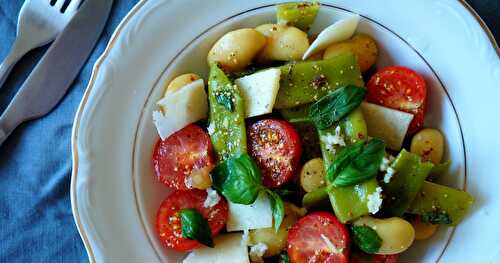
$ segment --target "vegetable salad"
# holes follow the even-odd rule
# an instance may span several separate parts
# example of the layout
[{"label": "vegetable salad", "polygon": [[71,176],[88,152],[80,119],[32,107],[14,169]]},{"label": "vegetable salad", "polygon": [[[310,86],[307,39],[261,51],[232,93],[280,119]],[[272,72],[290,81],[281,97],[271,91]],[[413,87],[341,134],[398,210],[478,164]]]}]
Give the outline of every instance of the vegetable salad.
[{"label": "vegetable salad", "polygon": [[399,254],[410,248],[414,241],[429,239],[439,227],[454,226],[463,221],[473,202],[473,197],[466,192],[438,184],[438,179],[446,174],[451,162],[443,159],[445,136],[438,130],[424,125],[428,92],[426,80],[412,69],[397,65],[381,68],[374,67],[378,56],[377,42],[372,36],[355,32],[360,19],[357,15],[338,21],[315,36],[306,34],[320,9],[319,3],[286,3],[277,5],[276,23],[229,31],[215,42],[206,56],[210,74],[205,80],[194,72],[180,75],[169,82],[153,116],[160,138],[154,148],[152,161],[156,179],[173,190],[162,203],[157,213],[156,226],[158,238],[166,248],[189,253],[183,262],[286,262],[299,263],[330,262],[397,262]]}]

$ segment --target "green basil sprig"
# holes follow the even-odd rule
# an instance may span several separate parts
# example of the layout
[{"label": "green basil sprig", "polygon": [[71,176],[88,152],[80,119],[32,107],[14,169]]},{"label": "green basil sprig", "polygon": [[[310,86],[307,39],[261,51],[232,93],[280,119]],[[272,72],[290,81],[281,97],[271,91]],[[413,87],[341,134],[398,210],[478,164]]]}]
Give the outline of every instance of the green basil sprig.
[{"label": "green basil sprig", "polygon": [[197,241],[209,247],[214,248],[214,243],[212,238],[212,234],[207,220],[195,209],[191,208],[181,209],[179,213],[180,213],[181,224],[182,230],[182,236],[189,239]]},{"label": "green basil sprig", "polygon": [[266,193],[267,192],[270,199],[270,201],[273,217],[275,230],[278,231],[283,220],[285,211],[284,208],[284,204],[280,196],[276,193],[268,189],[266,189]]},{"label": "green basil sprig", "polygon": [[354,185],[369,179],[374,178],[377,174],[381,163],[385,153],[385,143],[379,139],[373,139],[367,142],[361,141],[345,148],[341,151],[327,171],[327,179],[334,187]]},{"label": "green basil sprig", "polygon": [[230,158],[221,163],[211,172],[213,181],[213,186],[225,196],[230,202],[246,205],[254,203],[260,192],[266,192],[270,200],[273,213],[274,226],[277,232],[283,220],[284,214],[284,205],[282,200],[279,195],[264,187],[262,183],[262,176],[260,170],[252,159],[248,154],[243,154],[239,156]]},{"label": "green basil sprig", "polygon": [[375,230],[370,227],[366,226],[352,226],[351,229],[352,237],[353,241],[359,248],[365,252],[370,254],[374,254],[378,252],[380,248],[382,243],[382,239],[378,235]]},{"label": "green basil sprig", "polygon": [[260,192],[265,189],[262,184],[261,173],[258,167],[248,154],[242,154],[242,155],[228,159],[216,166],[212,172],[212,176],[214,187],[218,190],[229,200],[234,203],[249,205],[254,203]]},{"label": "green basil sprig", "polygon": [[450,217],[446,211],[440,210],[436,210],[436,211],[423,214],[421,218],[423,222],[429,223],[432,224],[443,224],[447,225],[452,223],[452,221]]},{"label": "green basil sprig", "polygon": [[288,251],[282,251],[279,256],[279,263],[291,263],[290,257],[289,256],[287,252]]},{"label": "green basil sprig", "polygon": [[346,116],[360,105],[367,93],[367,89],[350,85],[345,87],[339,88],[319,100],[310,107],[309,112],[309,118],[318,129],[325,129],[329,127]]}]

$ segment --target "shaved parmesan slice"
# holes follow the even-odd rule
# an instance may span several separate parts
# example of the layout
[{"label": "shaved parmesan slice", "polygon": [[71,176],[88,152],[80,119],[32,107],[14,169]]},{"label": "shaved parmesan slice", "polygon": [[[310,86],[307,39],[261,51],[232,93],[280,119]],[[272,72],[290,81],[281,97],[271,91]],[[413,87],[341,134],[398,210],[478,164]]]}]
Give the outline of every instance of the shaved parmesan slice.
[{"label": "shaved parmesan slice", "polygon": [[208,108],[207,95],[205,91],[203,79],[199,79],[174,92],[170,93],[158,102],[157,103],[164,111],[153,111],[153,121],[162,140],[164,140],[172,134],[192,123],[208,117]]},{"label": "shaved parmesan slice", "polygon": [[372,137],[379,138],[385,141],[385,142],[389,148],[397,151],[401,149],[403,141],[409,126],[413,118],[413,114],[408,113],[370,103],[362,102],[361,107],[367,125],[368,135]]},{"label": "shaved parmesan slice", "polygon": [[246,117],[258,116],[272,112],[273,108],[279,88],[281,70],[274,68],[272,68],[267,70],[261,71],[235,80],[235,83],[239,86],[242,93],[242,96],[245,102],[246,110]]},{"label": "shaved parmesan slice", "polygon": [[317,38],[313,42],[303,55],[303,60],[305,60],[310,56],[326,48],[330,45],[334,43],[346,40],[352,37],[358,25],[360,19],[360,15],[354,15],[352,16],[338,21],[321,31]]},{"label": "shaved parmesan slice", "polygon": [[193,251],[183,260],[183,263],[236,263],[234,262],[243,263],[249,263],[249,257],[248,252],[247,245],[242,242],[242,233],[232,233],[218,236],[214,238],[215,248],[204,247]]},{"label": "shaved parmesan slice", "polygon": [[228,202],[229,206],[229,212],[228,221],[226,227],[228,232],[263,228],[267,228],[272,227],[272,213],[270,201],[266,193],[261,193],[253,204],[249,205],[244,205]]}]

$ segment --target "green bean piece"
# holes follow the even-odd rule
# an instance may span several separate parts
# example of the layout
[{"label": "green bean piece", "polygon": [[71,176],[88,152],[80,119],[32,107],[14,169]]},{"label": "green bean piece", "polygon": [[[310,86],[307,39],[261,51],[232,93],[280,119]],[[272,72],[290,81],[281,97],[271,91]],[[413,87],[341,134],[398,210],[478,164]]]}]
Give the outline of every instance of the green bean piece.
[{"label": "green bean piece", "polygon": [[280,67],[281,71],[280,87],[274,108],[279,109],[283,109],[295,107],[316,101],[338,87],[343,87],[349,85],[364,86],[363,81],[359,67],[355,57],[352,53],[347,52],[331,59],[316,61],[311,61],[292,63]]},{"label": "green bean piece", "polygon": [[294,26],[298,28],[307,32],[313,23],[320,8],[319,2],[312,2],[314,3],[306,2],[300,2],[296,3],[286,3],[277,5],[277,20],[279,24],[285,24],[290,26]]},{"label": "green bean piece", "polygon": [[282,109],[279,111],[283,118],[289,122],[293,124],[300,123],[311,124],[311,122],[309,118],[309,109],[311,105],[310,104],[307,104],[292,108]]},{"label": "green bean piece", "polygon": [[209,127],[208,129],[213,146],[219,160],[225,160],[232,156],[238,156],[247,152],[246,131],[244,119],[244,115],[245,106],[238,87],[230,82],[230,81],[223,71],[214,63],[210,65],[210,70],[208,87],[209,103],[210,110],[209,117]]},{"label": "green bean piece", "polygon": [[425,180],[434,166],[431,162],[422,162],[420,156],[409,152],[403,149],[390,166],[395,172],[388,183],[384,185],[384,193],[386,197],[383,207],[383,212],[391,216],[402,216],[410,206],[423,184]]},{"label": "green bean piece", "polygon": [[330,203],[329,202],[328,192],[326,188],[327,187],[322,187],[311,192],[307,193],[303,196],[302,203],[303,207],[307,208],[307,209],[319,207],[331,207]]},{"label": "green bean piece", "polygon": [[435,165],[430,172],[427,178],[428,181],[435,182],[442,176],[448,173],[449,169],[451,165],[451,161],[449,159],[448,161],[438,164]]},{"label": "green bean piece", "polygon": [[295,108],[284,109],[280,110],[280,112],[283,118],[292,124],[301,137],[302,143],[302,158],[306,161],[314,158],[321,157],[321,152],[319,144],[319,139],[317,131],[313,124],[309,120],[308,113],[310,105],[306,104]]},{"label": "green bean piece", "polygon": [[[353,186],[339,187],[328,186],[328,191],[330,202],[337,217],[342,223],[346,223],[355,219],[361,216],[369,214],[368,205],[368,196],[374,192],[378,186],[376,179],[371,179]],[[362,140],[366,140],[367,136],[367,130],[364,118],[359,108],[351,113],[338,124],[326,129],[318,131],[320,136],[326,136],[329,134],[335,134],[337,127],[340,127],[341,132],[345,140],[346,146]],[[320,144],[322,151],[323,158],[326,171],[335,158],[336,154],[344,147],[338,145],[330,146],[326,144],[322,139]]]},{"label": "green bean piece", "polygon": [[449,217],[450,221],[449,225],[455,226],[460,223],[470,210],[474,201],[473,196],[466,192],[445,186],[426,181],[425,181],[416,197],[413,201],[407,212],[420,215],[423,217],[435,216],[441,214]]}]

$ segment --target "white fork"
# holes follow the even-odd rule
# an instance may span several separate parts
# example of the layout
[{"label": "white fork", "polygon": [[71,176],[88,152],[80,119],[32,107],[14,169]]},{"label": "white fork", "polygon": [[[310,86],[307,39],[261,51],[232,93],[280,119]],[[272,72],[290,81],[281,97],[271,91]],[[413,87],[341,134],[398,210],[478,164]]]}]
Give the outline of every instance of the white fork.
[{"label": "white fork", "polygon": [[81,0],[71,0],[64,12],[61,11],[63,5],[66,0],[57,0],[54,6],[50,5],[51,0],[25,0],[20,12],[18,20],[17,33],[16,39],[8,55],[0,65],[0,89],[15,64],[22,57],[29,51],[33,49],[44,45],[54,40],[57,36],[65,27],[77,11],[79,7]]}]

